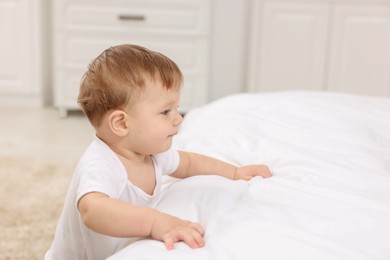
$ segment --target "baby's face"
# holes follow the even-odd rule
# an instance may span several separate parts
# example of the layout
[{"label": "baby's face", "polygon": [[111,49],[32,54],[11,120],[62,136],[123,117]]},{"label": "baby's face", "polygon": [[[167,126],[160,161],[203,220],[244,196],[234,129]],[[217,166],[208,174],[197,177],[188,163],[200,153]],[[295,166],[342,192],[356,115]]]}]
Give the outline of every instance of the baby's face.
[{"label": "baby's face", "polygon": [[179,126],[182,122],[183,119],[177,110],[179,105],[180,97],[180,91],[169,90],[165,89],[159,81],[150,81],[146,83],[146,89],[141,95],[139,101],[135,104],[127,111],[129,116],[129,128],[130,132],[128,140],[132,150],[138,153],[146,155],[154,154],[163,152],[171,148],[173,136],[177,134]]}]

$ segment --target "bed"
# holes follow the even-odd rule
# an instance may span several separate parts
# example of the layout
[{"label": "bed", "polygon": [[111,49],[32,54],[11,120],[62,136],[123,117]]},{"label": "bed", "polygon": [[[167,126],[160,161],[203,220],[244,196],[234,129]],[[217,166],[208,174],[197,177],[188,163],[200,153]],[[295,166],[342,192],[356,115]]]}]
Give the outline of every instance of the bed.
[{"label": "bed", "polygon": [[200,176],[179,180],[168,177],[164,178],[164,193],[156,207],[162,211],[200,223],[205,229],[205,248],[191,250],[185,243],[177,243],[174,250],[168,252],[162,242],[146,239],[130,242],[112,256],[110,260],[124,259],[215,260],[245,259],[344,260],[390,260],[390,99],[324,92],[293,91],[256,94],[238,94],[223,98],[189,112],[186,116],[174,144],[177,148],[209,155],[240,165],[259,163],[268,165],[274,174],[272,178],[264,179],[257,177],[249,181],[232,181],[216,176]]}]

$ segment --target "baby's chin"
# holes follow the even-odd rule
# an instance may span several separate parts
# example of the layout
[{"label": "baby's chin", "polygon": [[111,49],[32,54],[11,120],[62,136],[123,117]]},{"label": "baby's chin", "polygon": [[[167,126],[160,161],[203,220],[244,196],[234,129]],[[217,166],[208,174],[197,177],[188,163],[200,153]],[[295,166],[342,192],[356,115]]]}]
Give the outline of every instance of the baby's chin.
[{"label": "baby's chin", "polygon": [[172,146],[172,137],[169,141],[168,138],[165,143],[159,148],[161,149],[157,149],[153,154],[156,154],[165,152],[169,150]]}]

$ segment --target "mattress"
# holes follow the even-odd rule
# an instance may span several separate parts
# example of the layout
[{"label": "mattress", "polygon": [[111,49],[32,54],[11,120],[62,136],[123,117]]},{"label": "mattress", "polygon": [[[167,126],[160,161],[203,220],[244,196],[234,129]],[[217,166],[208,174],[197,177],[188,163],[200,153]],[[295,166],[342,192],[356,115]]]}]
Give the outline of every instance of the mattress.
[{"label": "mattress", "polygon": [[187,259],[210,259],[215,260],[252,259],[345,260],[390,259],[390,99],[324,92],[291,91],[259,94],[238,94],[223,98],[188,112],[173,145],[178,149],[201,153],[227,161],[238,166],[257,163],[268,165],[273,174],[271,178],[256,177],[249,181],[233,181],[217,176],[198,176],[180,180],[169,177],[164,178],[164,192],[157,206],[159,210],[179,217],[200,223],[205,230],[205,247],[191,250],[184,242],[176,243],[174,250],[168,251],[162,242],[149,239],[129,240],[124,247],[108,259]]}]

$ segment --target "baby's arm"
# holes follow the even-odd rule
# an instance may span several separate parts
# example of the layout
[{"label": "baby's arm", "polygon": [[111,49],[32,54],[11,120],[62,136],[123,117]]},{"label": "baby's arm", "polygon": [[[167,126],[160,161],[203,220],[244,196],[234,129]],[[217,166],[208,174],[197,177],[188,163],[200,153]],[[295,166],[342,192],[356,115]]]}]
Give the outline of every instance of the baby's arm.
[{"label": "baby's arm", "polygon": [[174,242],[183,241],[192,248],[202,247],[204,245],[203,236],[204,232],[199,224],[184,220],[178,218],[161,212],[155,209],[131,205],[116,199],[111,198],[102,193],[97,192],[93,192],[85,195],[79,200],[78,207],[81,215],[86,226],[94,231],[105,235],[117,237],[150,237],[157,240],[163,241],[168,249],[173,249]]},{"label": "baby's arm", "polygon": [[251,165],[240,167],[235,166],[217,159],[199,154],[189,152],[179,151],[180,157],[180,163],[178,168],[171,176],[178,178],[184,178],[193,176],[198,175],[219,175],[230,179],[235,180],[241,179],[248,180],[256,176],[260,176],[265,178],[273,176],[267,166],[263,165]]}]

